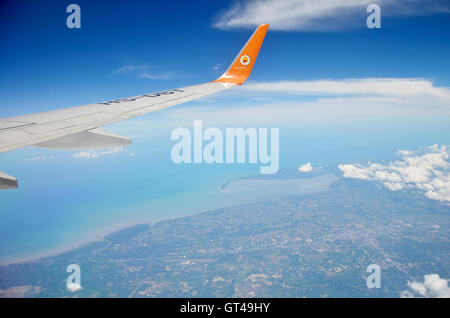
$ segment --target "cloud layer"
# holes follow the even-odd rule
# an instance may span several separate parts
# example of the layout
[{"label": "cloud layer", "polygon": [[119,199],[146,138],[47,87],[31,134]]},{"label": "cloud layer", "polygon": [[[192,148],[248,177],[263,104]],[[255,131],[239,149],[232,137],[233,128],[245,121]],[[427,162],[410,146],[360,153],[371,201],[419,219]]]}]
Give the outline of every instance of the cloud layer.
[{"label": "cloud layer", "polygon": [[450,103],[450,89],[446,87],[437,87],[430,81],[425,79],[411,78],[363,78],[361,79],[320,80],[310,81],[287,81],[273,82],[251,83],[245,86],[245,90],[256,92],[269,92],[284,93],[296,95],[347,95],[374,96],[423,98],[433,99],[439,102],[446,103]]},{"label": "cloud layer", "polygon": [[117,154],[123,151],[125,149],[118,147],[120,148],[114,148],[110,150],[102,151],[81,151],[72,155],[71,156],[75,158],[91,160],[89,159],[98,159],[105,156],[109,157],[113,157]]},{"label": "cloud layer", "polygon": [[402,150],[398,152],[402,159],[383,165],[384,164],[373,163],[366,166],[358,164],[342,164],[338,166],[343,173],[343,177],[377,181],[381,183],[390,190],[395,191],[406,189],[417,189],[423,192],[428,198],[441,201],[450,202],[450,161],[449,163],[450,152],[446,146],[439,147],[435,145],[427,148],[425,153],[419,154],[410,151]]},{"label": "cloud layer", "polygon": [[[366,11],[367,6],[375,1],[371,0],[255,0],[248,1],[236,1],[232,7],[218,16],[213,26],[221,29],[236,28],[252,28],[257,25],[265,23],[271,23],[271,29],[278,30],[322,31],[347,29],[355,26],[364,27],[366,19],[369,15]],[[441,0],[379,0],[375,2],[382,8],[382,16],[425,15],[450,11],[448,2]]]},{"label": "cloud layer", "polygon": [[424,283],[415,281],[406,283],[409,288],[401,293],[401,297],[408,298],[414,297],[437,298],[450,298],[450,289],[448,286],[448,282],[449,280],[441,278],[436,274],[429,274],[424,276]]},{"label": "cloud layer", "polygon": [[[221,99],[215,100],[217,95],[211,98],[215,101],[214,106],[208,106],[212,99],[208,97],[198,102],[202,106],[191,106],[187,108],[179,108],[169,109],[164,115],[187,122],[191,122],[195,119],[202,119],[212,124],[216,124],[243,123],[248,123],[247,118],[251,117],[253,123],[279,123],[321,120],[337,120],[344,119],[357,120],[364,116],[372,118],[387,117],[393,117],[406,118],[410,116],[421,117],[432,117],[441,118],[450,116],[450,88],[437,86],[431,81],[425,79],[409,78],[362,78],[358,79],[317,80],[310,81],[251,82],[243,86],[222,93]],[[226,103],[227,107],[217,107],[217,103]],[[230,107],[233,103],[240,107]],[[244,95],[246,103],[241,102]]]}]

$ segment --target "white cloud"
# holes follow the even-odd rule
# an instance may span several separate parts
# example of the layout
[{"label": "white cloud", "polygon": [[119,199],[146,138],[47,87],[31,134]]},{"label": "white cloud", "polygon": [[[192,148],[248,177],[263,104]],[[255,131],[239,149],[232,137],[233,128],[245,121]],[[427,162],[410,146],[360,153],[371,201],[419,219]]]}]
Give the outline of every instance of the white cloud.
[{"label": "white cloud", "polygon": [[99,158],[99,155],[97,153],[93,152],[88,152],[82,151],[72,155],[72,157],[76,158],[89,159],[95,159]]},{"label": "white cloud", "polygon": [[52,155],[50,156],[40,156],[24,159],[27,161],[44,161],[54,159],[54,156]]},{"label": "white cloud", "polygon": [[75,158],[86,159],[88,160],[93,159],[98,159],[105,156],[112,157],[113,157],[118,153],[122,152],[124,148],[117,147],[119,148],[114,148],[110,150],[102,151],[83,151],[76,153],[72,155],[71,156]]},{"label": "white cloud", "polygon": [[148,68],[148,66],[140,65],[124,65],[119,68],[113,71],[114,73],[119,74],[127,74],[134,71],[139,70],[137,71],[149,69]]},{"label": "white cloud", "polygon": [[267,92],[284,93],[296,95],[322,95],[343,96],[347,95],[372,96],[424,98],[434,99],[446,103],[450,102],[450,89],[446,87],[437,87],[430,81],[425,79],[411,78],[364,78],[360,79],[321,80],[309,81],[287,81],[273,82],[251,83],[243,87],[245,90],[257,92]]},{"label": "white cloud", "polygon": [[134,75],[138,78],[147,79],[169,79],[173,77],[173,74],[170,72],[158,72],[154,70],[150,72],[151,67],[144,65],[124,65],[119,68],[113,71],[114,74],[132,74]]},{"label": "white cloud", "polygon": [[82,289],[81,285],[78,283],[69,283],[71,284],[67,284],[67,289],[71,292],[76,292]]},{"label": "white cloud", "polygon": [[[227,107],[208,107],[206,103],[211,101],[207,99],[203,100],[203,106],[191,106],[187,108],[175,108],[167,110],[163,116],[167,116],[181,120],[183,124],[200,118],[212,124],[247,124],[250,117],[254,123],[275,123],[323,120],[333,120],[344,119],[357,120],[363,116],[371,118],[382,117],[398,117],[402,118],[411,117],[450,117],[450,88],[436,86],[430,80],[411,78],[363,78],[360,79],[322,80],[312,81],[286,81],[266,83],[249,83],[243,86],[224,92],[218,102],[227,103]],[[233,100],[227,102],[227,98],[235,98],[234,103],[240,107],[230,107]],[[266,98],[270,97],[278,102],[267,100],[261,101],[261,95]],[[245,94],[246,102],[241,101]]]},{"label": "white cloud", "polygon": [[414,154],[414,152],[413,151],[405,150],[399,150],[397,153],[398,156],[410,156]]},{"label": "white cloud", "polygon": [[[221,13],[216,20],[214,26],[221,29],[236,28],[252,28],[260,24],[270,23],[271,29],[280,30],[323,31],[328,30],[335,31],[355,27],[365,27],[366,19],[369,15],[366,11],[367,6],[375,1],[371,0],[255,0],[249,1],[237,1],[226,11]],[[375,2],[381,6],[382,16],[427,15],[437,13],[449,13],[449,4],[444,0],[379,0]]]},{"label": "white cloud", "polygon": [[384,186],[390,190],[395,191],[406,189],[417,189],[423,192],[430,199],[450,202],[450,150],[445,146],[439,147],[436,145],[426,148],[425,153],[420,154],[410,151],[402,150],[398,152],[402,159],[384,165],[375,163],[364,166],[360,164],[342,164],[338,166],[343,173],[344,177],[376,181],[381,182]]},{"label": "white cloud", "polygon": [[448,282],[449,280],[441,278],[436,274],[429,274],[424,276],[424,283],[414,281],[412,282],[408,281],[406,285],[410,288],[401,293],[401,297],[409,298],[412,297],[438,298],[450,298],[450,289],[448,286]]},{"label": "white cloud", "polygon": [[312,167],[311,163],[307,163],[307,164],[302,165],[297,169],[301,172],[310,172],[312,171]]}]

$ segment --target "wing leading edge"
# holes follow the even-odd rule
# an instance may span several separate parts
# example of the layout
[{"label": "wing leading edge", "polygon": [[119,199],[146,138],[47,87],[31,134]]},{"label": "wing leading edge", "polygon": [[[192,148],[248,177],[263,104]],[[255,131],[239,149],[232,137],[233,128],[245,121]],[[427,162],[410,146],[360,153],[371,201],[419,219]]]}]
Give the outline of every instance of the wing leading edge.
[{"label": "wing leading edge", "polygon": [[[102,126],[171,107],[216,93],[243,83],[249,76],[253,67],[269,25],[265,24],[259,26],[244,46],[223,75],[213,82],[119,99],[58,110],[14,117],[0,118],[0,153],[31,146],[55,149],[94,149],[130,145],[130,139],[112,134],[98,128]],[[17,179],[0,172],[0,189],[17,187]]]}]

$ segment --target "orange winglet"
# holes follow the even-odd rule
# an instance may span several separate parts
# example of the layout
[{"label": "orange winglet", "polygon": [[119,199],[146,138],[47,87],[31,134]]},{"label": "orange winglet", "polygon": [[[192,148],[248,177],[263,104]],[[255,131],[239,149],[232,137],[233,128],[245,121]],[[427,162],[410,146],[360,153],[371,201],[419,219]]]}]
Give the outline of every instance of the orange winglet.
[{"label": "orange winglet", "polygon": [[262,44],[269,26],[269,24],[263,24],[258,26],[254,33],[236,57],[230,66],[224,74],[213,82],[231,83],[240,85],[246,81],[250,74],[259,52],[260,48]]}]

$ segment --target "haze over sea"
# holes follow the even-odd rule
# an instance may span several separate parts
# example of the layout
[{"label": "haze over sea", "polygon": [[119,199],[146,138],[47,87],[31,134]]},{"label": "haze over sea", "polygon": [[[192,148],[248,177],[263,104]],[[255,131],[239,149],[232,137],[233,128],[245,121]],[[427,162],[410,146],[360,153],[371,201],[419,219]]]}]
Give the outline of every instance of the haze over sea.
[{"label": "haze over sea", "polygon": [[[161,220],[189,215],[226,206],[236,205],[246,202],[246,195],[239,191],[225,195],[217,189],[222,183],[259,173],[260,164],[174,164],[170,159],[171,146],[176,142],[170,140],[171,127],[139,135],[138,129],[130,129],[131,121],[120,124],[111,125],[108,130],[124,135],[135,136],[133,145],[116,153],[104,154],[97,152],[100,157],[87,160],[79,157],[72,157],[76,152],[62,152],[39,149],[28,149],[2,154],[2,170],[19,178],[19,189],[0,192],[1,207],[0,212],[0,262],[11,262],[59,252],[102,237],[105,234],[125,226],[138,223],[153,223]],[[412,127],[410,118],[408,123],[367,122],[363,124],[329,123],[280,127],[280,169],[295,168],[310,161],[313,165],[387,159],[393,159],[398,149],[415,149],[437,143],[445,144],[448,129],[444,121],[418,122]],[[152,118],[157,120],[160,115],[156,113],[146,117],[150,124]],[[274,189],[274,196],[283,196],[278,190]]]}]

